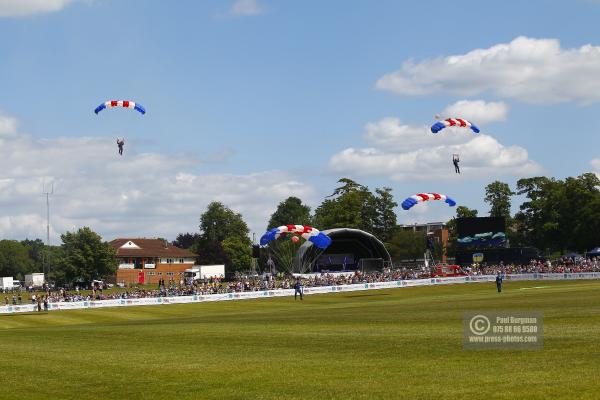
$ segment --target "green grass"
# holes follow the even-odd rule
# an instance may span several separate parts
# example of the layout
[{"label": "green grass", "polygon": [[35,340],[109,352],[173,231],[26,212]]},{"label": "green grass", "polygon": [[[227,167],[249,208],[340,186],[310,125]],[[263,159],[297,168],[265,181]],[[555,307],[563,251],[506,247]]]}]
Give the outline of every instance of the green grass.
[{"label": "green grass", "polygon": [[[354,399],[600,399],[600,281],[542,282],[508,282],[502,294],[497,294],[493,283],[411,288],[309,296],[302,302],[287,298],[249,300],[199,304],[154,306],[50,312],[45,314],[0,316],[0,398],[21,399],[201,399],[205,398],[324,399],[331,398]],[[462,320],[463,312],[486,310],[540,311],[544,313],[544,350],[462,350]],[[539,289],[519,290],[535,286],[545,286]]]}]

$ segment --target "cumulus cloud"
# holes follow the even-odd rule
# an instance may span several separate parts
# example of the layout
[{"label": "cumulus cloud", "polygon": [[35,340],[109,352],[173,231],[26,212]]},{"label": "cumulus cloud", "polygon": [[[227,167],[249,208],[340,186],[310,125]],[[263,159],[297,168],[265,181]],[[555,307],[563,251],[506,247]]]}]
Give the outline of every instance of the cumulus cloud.
[{"label": "cumulus cloud", "polygon": [[509,108],[507,104],[503,102],[486,102],[482,100],[476,100],[472,101],[466,100],[461,100],[445,108],[442,114],[444,118],[463,118],[471,121],[479,126],[482,124],[506,120]]},{"label": "cumulus cloud", "polygon": [[231,7],[230,12],[235,15],[246,16],[252,16],[261,14],[263,11],[261,7],[256,0],[237,0]]},{"label": "cumulus cloud", "polygon": [[79,0],[0,0],[0,17],[17,17],[30,15],[40,13],[46,13],[59,11],[69,4]]},{"label": "cumulus cloud", "polygon": [[[58,243],[60,233],[87,225],[109,240],[118,236],[159,236],[173,239],[178,232],[197,231],[200,216],[210,201],[220,201],[242,214],[252,230],[259,232],[265,229],[266,222],[281,200],[289,196],[297,196],[308,202],[316,195],[312,188],[285,172],[275,170],[243,174],[198,174],[195,170],[202,167],[196,159],[181,154],[171,155],[152,153],[118,155],[112,139],[83,137],[72,138],[41,139],[10,130],[14,136],[9,140],[0,136],[0,223],[0,238],[45,237],[45,198],[42,194],[44,186],[54,183],[54,194],[51,199],[51,234],[53,243]],[[7,123],[2,119],[0,131],[5,132]]]},{"label": "cumulus cloud", "polygon": [[559,40],[553,39],[535,39],[521,36],[508,43],[498,44],[485,49],[476,49],[464,54],[428,59],[418,62],[411,60],[404,62],[401,68],[380,78],[376,84],[377,88],[405,95],[422,95],[442,92],[470,96],[490,91],[501,97],[513,98],[532,103],[552,103],[572,101],[583,103],[591,103],[600,100],[600,47],[589,44],[576,48],[561,48]]},{"label": "cumulus cloud", "polygon": [[17,119],[7,116],[0,115],[0,139],[4,137],[4,138],[11,137],[15,136],[17,132]]},{"label": "cumulus cloud", "polygon": [[593,159],[590,163],[593,169],[593,170],[598,176],[600,179],[600,158],[595,158],[597,159]]},{"label": "cumulus cloud", "polygon": [[366,176],[384,176],[394,180],[457,178],[461,176],[454,173],[451,161],[453,153],[461,155],[461,175],[474,176],[505,175],[527,176],[540,172],[542,167],[529,159],[527,150],[518,146],[504,146],[493,137],[483,134],[475,135],[469,129],[447,128],[441,134],[433,135],[427,128],[402,124],[398,118],[385,118],[378,122],[367,124],[365,138],[376,146],[365,148],[348,148],[332,156],[330,160],[330,166],[334,171]]}]

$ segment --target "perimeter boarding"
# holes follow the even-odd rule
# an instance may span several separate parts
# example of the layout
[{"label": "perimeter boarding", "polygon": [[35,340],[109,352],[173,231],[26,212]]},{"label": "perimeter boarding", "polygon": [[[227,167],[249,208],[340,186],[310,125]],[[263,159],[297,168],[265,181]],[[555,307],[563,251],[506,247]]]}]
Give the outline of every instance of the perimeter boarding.
[{"label": "perimeter boarding", "polygon": [[[93,308],[149,305],[178,304],[220,301],[293,296],[295,295],[295,289],[278,289],[274,290],[204,295],[163,297],[152,298],[118,299],[89,301],[48,303],[48,311]],[[332,286],[308,287],[302,287],[302,295],[358,291],[423,286],[466,283],[475,282],[496,282],[496,275],[480,275],[478,276],[446,277],[356,284]],[[579,280],[600,279],[600,272],[592,272],[590,273],[540,273],[505,275],[503,277],[505,281],[547,280]],[[25,312],[33,312],[37,311],[37,305],[28,304],[26,305],[16,305],[0,306],[0,314],[5,314]]]}]

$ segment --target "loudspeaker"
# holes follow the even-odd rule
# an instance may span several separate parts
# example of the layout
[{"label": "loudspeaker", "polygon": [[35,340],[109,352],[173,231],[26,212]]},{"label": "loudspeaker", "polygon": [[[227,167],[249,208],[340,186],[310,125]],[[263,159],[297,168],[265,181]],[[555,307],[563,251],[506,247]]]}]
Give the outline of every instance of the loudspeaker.
[{"label": "loudspeaker", "polygon": [[253,245],[252,248],[252,258],[259,258],[260,256],[260,246],[258,245]]}]

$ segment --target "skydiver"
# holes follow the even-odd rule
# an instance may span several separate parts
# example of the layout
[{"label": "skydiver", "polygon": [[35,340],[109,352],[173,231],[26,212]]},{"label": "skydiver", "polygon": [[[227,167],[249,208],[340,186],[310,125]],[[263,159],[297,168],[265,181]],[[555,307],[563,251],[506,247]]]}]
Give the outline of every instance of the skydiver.
[{"label": "skydiver", "polygon": [[455,173],[456,173],[460,174],[459,161],[460,161],[458,156],[454,156],[456,157],[453,157],[453,163],[455,167]]},{"label": "skydiver", "polygon": [[117,142],[119,155],[121,155],[122,157],[123,152],[123,148],[125,141],[124,143],[124,138],[122,139],[117,138]]}]

